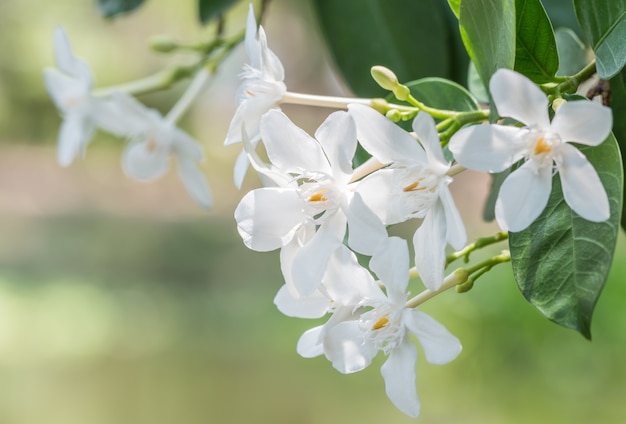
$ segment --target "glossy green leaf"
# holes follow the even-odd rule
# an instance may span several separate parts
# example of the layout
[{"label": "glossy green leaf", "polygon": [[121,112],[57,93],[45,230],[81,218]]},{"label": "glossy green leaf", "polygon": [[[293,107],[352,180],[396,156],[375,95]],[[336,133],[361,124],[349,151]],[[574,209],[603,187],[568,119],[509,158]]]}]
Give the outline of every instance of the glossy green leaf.
[{"label": "glossy green leaf", "polygon": [[506,68],[513,69],[515,61],[515,0],[462,0],[460,6],[459,24],[463,40],[470,57],[474,63],[484,85],[488,86],[491,75],[499,68]]},{"label": "glossy green leaf", "polygon": [[558,28],[555,32],[555,36],[559,58],[559,67],[557,73],[558,76],[567,76],[575,74],[586,66],[588,62],[587,50],[583,42],[578,37],[575,32],[567,28]]},{"label": "glossy green leaf", "polygon": [[417,99],[428,106],[439,109],[461,111],[470,111],[479,110],[478,102],[465,88],[458,84],[449,80],[435,77],[425,78],[407,83],[412,95]]},{"label": "glossy green leaf", "polygon": [[237,2],[237,0],[198,0],[198,7],[199,19],[202,24],[206,24],[215,18],[221,15]]},{"label": "glossy green leaf", "polygon": [[[620,73],[610,80],[611,94],[611,107],[613,111],[613,132],[618,142],[620,149],[623,165],[626,166],[626,82],[626,68]],[[624,230],[626,230],[626,212],[623,208],[621,218],[621,225]],[[624,190],[624,197],[626,197],[626,184]]]},{"label": "glossy green leaf", "polygon": [[128,13],[136,9],[143,4],[144,0],[98,0],[98,7],[102,15],[107,18],[111,18],[121,14]]},{"label": "glossy green leaf", "polygon": [[516,45],[514,69],[538,84],[552,81],[559,67],[559,61],[556,43],[551,23],[540,0],[515,0],[516,24]]},{"label": "glossy green leaf", "polygon": [[610,79],[621,70],[626,62],[626,0],[574,0],[576,14],[584,35],[594,51],[596,58],[598,75],[604,79]]},{"label": "glossy green leaf", "polygon": [[468,67],[467,84],[469,90],[472,95],[479,101],[488,105],[490,101],[489,94],[478,73],[473,62],[470,62]]},{"label": "glossy green leaf", "polygon": [[508,234],[514,275],[523,296],[545,316],[559,325],[576,330],[587,338],[591,338],[590,326],[593,310],[607,278],[612,262],[619,226],[622,203],[623,175],[617,140],[611,134],[608,139],[596,147],[584,146],[580,149],[594,166],[607,192],[610,204],[611,215],[608,221],[600,223],[589,222],[575,214],[564,201],[558,173],[553,179],[553,190],[545,210],[530,227],[523,231]]},{"label": "glossy green leaf", "polygon": [[386,93],[371,79],[370,70],[373,65],[383,65],[394,71],[402,83],[428,76],[448,77],[452,71],[449,47],[451,37],[450,28],[439,0],[364,0],[356,1],[314,0],[322,30],[335,62],[349,86],[358,96],[382,96]]},{"label": "glossy green leaf", "polygon": [[460,8],[461,0],[448,0],[448,3],[450,8],[453,12],[454,14],[457,18],[458,19],[460,15]]}]

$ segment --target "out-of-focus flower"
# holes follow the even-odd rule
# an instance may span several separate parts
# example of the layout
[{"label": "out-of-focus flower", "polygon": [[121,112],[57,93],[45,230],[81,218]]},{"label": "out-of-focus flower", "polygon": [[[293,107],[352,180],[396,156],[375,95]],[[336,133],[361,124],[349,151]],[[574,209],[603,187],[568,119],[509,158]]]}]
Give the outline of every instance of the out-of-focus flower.
[{"label": "out-of-focus flower", "polygon": [[[279,103],[286,91],[286,87],[284,83],[284,69],[279,59],[269,48],[263,27],[259,26],[258,30],[252,5],[250,5],[247,21],[244,45],[250,63],[245,65],[241,75],[242,81],[237,94],[238,106],[229,128],[225,143],[227,145],[242,142],[242,126],[244,127],[252,145],[256,145],[260,139],[260,121],[263,114],[273,109],[277,109]],[[235,163],[235,184],[240,187],[250,162],[244,150]]]},{"label": "out-of-focus flower", "polygon": [[509,231],[523,231],[544,211],[552,189],[552,177],[555,169],[559,173],[565,201],[580,216],[590,221],[599,222],[609,219],[610,213],[606,192],[595,170],[584,155],[569,142],[597,146],[609,136],[612,125],[612,115],[610,109],[594,102],[574,101],[562,104],[557,110],[551,122],[548,113],[548,98],[535,84],[519,73],[501,68],[491,77],[490,90],[499,114],[504,117],[510,117],[524,124],[523,128],[495,124],[471,126],[460,130],[450,140],[449,148],[460,165],[472,169],[493,172],[503,171],[521,159],[525,159],[525,163],[509,175],[501,186],[496,203],[496,218],[502,228]]},{"label": "out-of-focus flower", "polygon": [[389,167],[372,173],[359,183],[358,190],[368,207],[381,218],[384,224],[389,225],[405,221],[412,218],[420,218],[424,220],[414,234],[413,241],[415,248],[415,265],[426,287],[432,290],[437,290],[443,282],[445,259],[445,248],[448,243],[456,249],[463,248],[467,238],[463,223],[448,187],[453,178],[446,175],[451,165],[444,158],[433,117],[423,112],[419,113],[413,123],[413,128],[422,146],[408,133],[369,107],[352,103],[348,108],[356,123],[359,141],[368,152],[382,163],[390,163]]},{"label": "out-of-focus flower", "polygon": [[158,111],[146,107],[129,95],[119,92],[115,92],[110,96],[114,111],[107,115],[107,119],[100,122],[101,126],[109,132],[129,139],[130,143],[124,152],[122,160],[123,169],[130,176],[139,180],[148,181],[159,178],[168,171],[170,160],[173,156],[177,163],[178,173],[186,189],[193,199],[201,205],[208,208],[212,205],[212,197],[206,178],[196,164],[203,159],[203,152],[197,142],[168,119],[162,117]]},{"label": "out-of-focus flower", "polygon": [[58,69],[44,69],[44,82],[47,90],[64,119],[59,132],[57,156],[61,166],[69,166],[79,153],[83,153],[88,143],[94,134],[99,116],[106,113],[107,109],[104,101],[93,96],[91,92],[93,81],[88,65],[82,60],[73,54],[67,35],[62,28],[57,28],[54,32],[53,38],[56,64]]}]

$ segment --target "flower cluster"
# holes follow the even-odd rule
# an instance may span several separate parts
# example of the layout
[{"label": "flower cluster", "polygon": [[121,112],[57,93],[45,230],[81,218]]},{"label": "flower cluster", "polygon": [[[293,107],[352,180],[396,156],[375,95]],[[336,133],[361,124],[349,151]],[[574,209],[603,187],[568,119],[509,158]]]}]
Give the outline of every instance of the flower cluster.
[{"label": "flower cluster", "polygon": [[[391,104],[381,99],[349,99],[288,93],[283,65],[268,45],[266,34],[258,25],[251,5],[242,40],[250,62],[243,67],[237,105],[224,145],[242,144],[234,169],[235,186],[240,187],[250,167],[257,173],[263,185],[244,194],[233,215],[244,244],[254,251],[280,250],[280,265],[284,281],[273,302],[284,315],[314,320],[328,316],[326,323],[307,330],[297,342],[297,352],[304,357],[325,356],[340,373],[355,373],[369,366],[379,351],[387,357],[381,369],[388,397],[397,408],[413,418],[421,413],[416,384],[417,340],[428,363],[445,364],[455,359],[462,350],[460,341],[432,317],[417,309],[423,302],[454,286],[462,290],[470,289],[475,279],[498,263],[512,260],[509,252],[469,267],[446,272],[451,261],[468,255],[477,245],[467,245],[467,233],[449,186],[465,168],[494,173],[510,170],[499,191],[495,207],[496,221],[505,232],[525,231],[541,215],[549,201],[554,175],[559,174],[564,202],[579,216],[593,222],[605,222],[610,216],[608,195],[594,167],[573,143],[594,147],[600,144],[611,134],[612,110],[590,101],[552,102],[540,88],[520,73],[506,69],[496,70],[490,81],[492,117],[503,118],[487,124],[488,110],[461,112],[434,109],[412,97],[411,91],[387,68],[375,67],[371,75],[403,104]],[[57,68],[44,71],[45,85],[64,118],[58,138],[58,161],[65,167],[84,151],[97,128],[129,140],[121,162],[126,173],[140,180],[153,180],[168,171],[171,158],[175,160],[181,180],[191,196],[204,207],[211,205],[211,193],[197,162],[202,160],[202,148],[175,124],[208,79],[208,65],[198,71],[186,93],[165,117],[123,92],[109,89],[109,95],[96,95],[89,67],[72,53],[66,34],[60,28],[54,35]],[[336,108],[311,136],[292,122],[279,105],[289,102]],[[389,234],[388,227],[405,222],[415,224],[411,241]],[[418,276],[425,289],[411,298],[410,286]],[[369,158],[355,166],[358,145],[364,149]],[[409,131],[391,120],[411,121]],[[499,241],[507,237],[504,231],[490,241]]]},{"label": "flower cluster", "polygon": [[[445,273],[448,246],[460,251],[467,242],[466,230],[448,187],[461,166],[491,172],[503,171],[523,159],[527,160],[503,183],[496,206],[497,221],[504,230],[523,231],[538,217],[548,201],[553,173],[559,171],[566,200],[576,213],[589,220],[600,221],[608,219],[608,199],[596,172],[583,155],[568,142],[597,145],[608,136],[611,125],[611,110],[592,102],[572,102],[562,105],[550,123],[547,96],[528,79],[510,70],[498,70],[491,80],[490,89],[499,114],[518,121],[520,125],[486,124],[466,126],[453,135],[448,146],[458,164],[454,172],[443,150],[435,121],[429,113],[419,111],[412,122],[413,132],[407,132],[363,101],[346,102],[345,109],[330,114],[312,136],[299,128],[278,108],[287,95],[282,64],[268,47],[262,26],[258,30],[251,8],[244,42],[251,64],[244,67],[238,107],[225,144],[243,142],[244,149],[234,172],[237,187],[250,163],[265,185],[244,195],[234,213],[238,230],[246,246],[259,252],[280,249],[280,262],[285,283],[274,299],[276,305],[285,315],[302,318],[319,318],[329,314],[328,322],[304,332],[297,344],[297,352],[304,357],[325,356],[340,373],[353,373],[365,369],[380,350],[388,357],[381,368],[388,397],[396,407],[411,417],[419,416],[420,406],[415,385],[417,350],[411,335],[418,340],[427,361],[438,365],[453,361],[461,351],[460,341],[429,315],[416,309],[420,301],[408,298],[411,262],[429,295],[468,281],[467,274]],[[389,236],[386,227],[410,220],[417,223],[412,240],[414,255],[411,260],[406,240]],[[360,166],[352,167],[358,143],[372,158]],[[393,76],[386,88],[409,95]],[[264,162],[255,150],[262,141],[268,159]],[[356,253],[370,258],[367,269],[358,262]]]},{"label": "flower cluster", "polygon": [[[205,177],[196,164],[203,159],[202,149],[195,140],[176,126],[174,116],[163,117],[158,111],[148,108],[126,93],[117,90],[108,96],[95,96],[93,90],[93,80],[88,65],[81,59],[73,55],[66,33],[59,27],[54,34],[55,59],[58,69],[45,69],[44,80],[47,89],[64,119],[58,138],[58,161],[63,166],[71,165],[77,155],[84,153],[97,128],[127,139],[129,144],[123,155],[122,164],[125,171],[129,176],[145,181],[156,179],[167,172],[171,156],[176,159],[180,178],[190,195],[202,206],[210,207],[212,203],[211,193]],[[198,79],[199,83],[204,74],[200,73]]]}]

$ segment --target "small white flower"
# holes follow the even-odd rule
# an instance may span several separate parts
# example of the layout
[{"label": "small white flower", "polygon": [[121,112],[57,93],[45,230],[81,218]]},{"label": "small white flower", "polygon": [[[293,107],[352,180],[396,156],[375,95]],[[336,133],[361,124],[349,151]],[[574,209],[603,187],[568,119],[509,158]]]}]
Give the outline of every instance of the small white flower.
[{"label": "small white flower", "polygon": [[433,118],[425,113],[419,113],[413,123],[413,128],[422,146],[408,133],[372,109],[363,105],[353,104],[348,108],[356,123],[359,141],[368,152],[382,163],[391,164],[387,168],[374,172],[359,183],[358,190],[366,204],[377,214],[384,224],[389,225],[415,218],[423,219],[422,223],[416,231],[413,240],[415,248],[415,265],[424,283],[430,290],[437,290],[443,282],[445,258],[445,250],[447,243],[458,249],[463,247],[467,239],[465,229],[448,187],[453,178],[446,175],[451,165],[445,160]]},{"label": "small white flower", "polygon": [[509,231],[521,231],[528,227],[544,210],[551,192],[552,177],[556,169],[560,177],[565,201],[580,216],[590,221],[599,222],[609,219],[610,213],[606,192],[594,168],[580,151],[569,143],[573,142],[596,147],[609,136],[612,125],[611,109],[593,102],[581,101],[567,102],[557,109],[551,123],[548,114],[548,99],[540,89],[523,75],[507,69],[499,69],[490,80],[490,90],[499,114],[504,117],[510,117],[524,124],[523,128],[493,124],[476,125],[462,129],[455,134],[450,141],[449,147],[459,164],[467,168],[491,172],[501,172],[520,160],[525,159],[524,164],[509,175],[501,186],[496,204],[496,218],[502,228]]},{"label": "small white flower", "polygon": [[415,366],[417,358],[417,348],[409,339],[410,334],[416,336],[422,347],[427,361],[434,364],[445,364],[456,358],[462,349],[459,340],[443,326],[428,315],[420,311],[405,307],[407,296],[409,258],[407,245],[404,240],[394,237],[388,239],[388,243],[371,258],[370,267],[385,285],[386,295],[376,286],[372,287],[369,294],[357,305],[367,311],[326,328],[323,335],[323,352],[337,370],[343,373],[351,373],[359,371],[367,367],[379,351],[389,356],[381,368],[388,397],[397,408],[411,417],[418,417],[420,410],[420,403],[417,395]]},{"label": "small white flower", "polygon": [[[241,76],[242,82],[237,94],[238,107],[231,122],[225,142],[226,145],[242,142],[242,126],[244,126],[251,143],[256,146],[260,138],[260,121],[263,114],[272,109],[276,109],[286,91],[286,87],[284,83],[284,69],[279,59],[269,48],[263,26],[258,27],[258,32],[253,8],[251,3],[247,20],[245,39],[244,44],[250,63],[245,65]],[[249,163],[246,153],[242,151],[235,164],[235,184],[240,187],[248,167]]]},{"label": "small white flower", "polygon": [[63,166],[67,166],[72,163],[77,154],[83,153],[96,128],[98,115],[104,112],[105,107],[101,100],[94,97],[91,93],[93,82],[88,65],[82,60],[73,55],[69,41],[65,32],[62,28],[57,28],[54,33],[54,41],[55,59],[58,69],[44,69],[44,82],[47,90],[64,118],[58,137],[58,162]]},{"label": "small white flower", "polygon": [[326,271],[322,280],[322,284],[315,292],[308,296],[295,296],[285,284],[275,297],[274,302],[280,311],[289,316],[303,318],[320,318],[329,312],[333,314],[325,324],[313,328],[303,333],[298,342],[297,350],[300,355],[308,358],[318,356],[324,353],[323,343],[326,332],[335,325],[340,322],[351,319],[355,319],[355,315],[362,299],[376,296],[380,290],[377,284],[369,272],[359,265],[357,258],[347,247],[340,245],[330,257]]},{"label": "small white flower", "polygon": [[[313,293],[321,283],[329,258],[343,242],[346,230],[346,224],[350,225],[351,241],[366,254],[373,253],[379,241],[387,238],[385,227],[348,187],[352,172],[352,161],[356,148],[356,132],[352,118],[346,112],[340,111],[331,114],[317,130],[314,139],[294,124],[282,112],[274,110],[263,116],[260,129],[271,165],[271,173],[282,175],[282,184],[277,187],[264,187],[250,191],[242,199],[235,212],[239,232],[245,244],[253,250],[268,251],[281,248],[281,264],[287,285],[303,296]],[[258,171],[265,172],[255,158],[251,156]]]},{"label": "small white flower", "polygon": [[115,108],[115,112],[107,115],[107,119],[102,121],[102,126],[114,134],[128,138],[130,142],[123,155],[122,164],[124,171],[131,177],[144,181],[151,181],[164,175],[169,169],[170,158],[176,158],[179,176],[188,192],[194,200],[204,207],[210,207],[212,203],[212,196],[205,177],[196,164],[203,159],[203,153],[197,142],[168,119],[164,119],[158,111],[146,107],[129,95],[119,92],[114,92],[111,97],[111,101]]}]

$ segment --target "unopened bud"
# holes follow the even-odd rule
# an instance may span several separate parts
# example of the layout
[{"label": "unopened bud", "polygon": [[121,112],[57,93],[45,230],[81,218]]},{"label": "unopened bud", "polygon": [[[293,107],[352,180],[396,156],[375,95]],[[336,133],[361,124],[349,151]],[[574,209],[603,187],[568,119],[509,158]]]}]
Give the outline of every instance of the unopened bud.
[{"label": "unopened bud", "polygon": [[402,101],[406,101],[408,98],[410,94],[410,90],[407,86],[403,85],[398,85],[393,91],[394,94],[397,99]]},{"label": "unopened bud", "polygon": [[373,66],[371,69],[371,74],[374,80],[383,88],[389,91],[394,91],[399,86],[399,82],[395,74],[389,69],[383,66]]},{"label": "unopened bud", "polygon": [[164,53],[168,53],[173,51],[178,48],[178,44],[173,40],[167,36],[158,35],[151,38],[149,44],[151,49],[157,52]]},{"label": "unopened bud", "polygon": [[393,122],[397,122],[401,120],[402,118],[402,114],[396,109],[391,109],[387,111],[385,115],[387,118]]},{"label": "unopened bud", "polygon": [[556,98],[552,103],[552,109],[556,112],[558,108],[559,108],[568,101],[562,98]]},{"label": "unopened bud", "polygon": [[371,100],[370,105],[371,107],[380,113],[384,114],[389,110],[389,106],[388,102],[384,99],[380,98],[376,98]]}]

